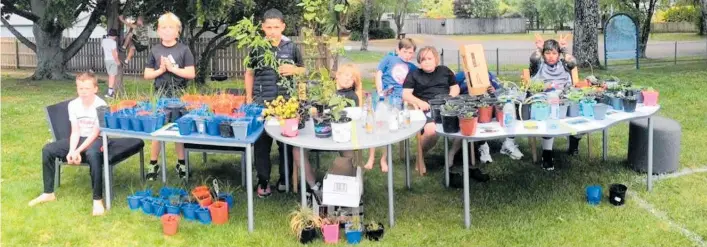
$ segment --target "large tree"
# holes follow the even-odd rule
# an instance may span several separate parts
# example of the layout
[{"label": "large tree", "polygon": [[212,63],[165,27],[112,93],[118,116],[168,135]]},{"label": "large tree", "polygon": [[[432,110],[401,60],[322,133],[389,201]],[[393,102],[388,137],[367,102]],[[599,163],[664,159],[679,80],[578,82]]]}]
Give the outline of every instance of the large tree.
[{"label": "large tree", "polygon": [[[30,78],[35,80],[50,79],[67,79],[71,78],[66,72],[66,64],[86,43],[91,34],[100,21],[105,12],[106,6],[109,0],[73,0],[53,1],[31,0],[2,0],[1,16],[0,20],[18,40],[35,52],[38,62],[34,73]],[[81,13],[90,13],[86,25],[78,37],[62,48],[62,34],[65,29],[72,27]],[[13,15],[33,21],[33,34],[36,41],[33,42],[19,32],[8,21]]]},{"label": "large tree", "polygon": [[455,0],[453,9],[454,15],[458,18],[470,18],[474,17],[479,18],[491,18],[499,16],[499,0]]},{"label": "large tree", "polygon": [[598,38],[599,16],[599,5],[598,0],[575,0],[575,17],[574,26],[573,49],[573,54],[577,60],[579,67],[585,67],[592,66],[596,67],[600,66],[598,54]]},{"label": "large tree", "polygon": [[537,2],[537,6],[540,16],[545,24],[550,23],[555,31],[564,29],[564,24],[574,19],[574,0],[541,0]]},{"label": "large tree", "polygon": [[360,50],[363,51],[367,51],[368,45],[369,35],[370,23],[371,15],[371,11],[374,0],[365,0],[364,5],[364,13],[363,11],[364,18],[362,34],[362,44]]},{"label": "large tree", "polygon": [[701,7],[702,19],[702,27],[701,34],[703,35],[707,35],[707,0],[701,0],[700,9]]},{"label": "large tree", "polygon": [[402,31],[408,13],[418,10],[419,1],[415,0],[400,0],[395,2],[395,6],[394,10],[393,15],[394,22],[396,26],[396,34],[399,38],[399,35]]}]

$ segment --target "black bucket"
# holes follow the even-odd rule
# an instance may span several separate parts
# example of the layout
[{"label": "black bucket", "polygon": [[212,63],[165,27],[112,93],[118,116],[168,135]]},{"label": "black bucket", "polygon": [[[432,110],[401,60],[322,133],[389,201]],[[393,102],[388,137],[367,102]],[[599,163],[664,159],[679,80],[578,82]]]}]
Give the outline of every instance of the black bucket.
[{"label": "black bucket", "polygon": [[627,189],[627,186],[622,184],[613,184],[610,186],[610,190],[609,199],[610,203],[615,206],[619,206],[624,205],[625,201],[625,197]]}]

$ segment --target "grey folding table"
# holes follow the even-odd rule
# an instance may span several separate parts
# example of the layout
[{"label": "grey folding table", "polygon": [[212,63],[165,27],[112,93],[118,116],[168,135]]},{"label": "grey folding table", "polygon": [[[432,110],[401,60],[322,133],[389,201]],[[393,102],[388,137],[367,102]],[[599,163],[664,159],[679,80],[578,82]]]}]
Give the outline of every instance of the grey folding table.
[{"label": "grey folding table", "polygon": [[[495,121],[490,123],[478,124],[475,133],[471,136],[464,136],[459,133],[445,133],[441,124],[437,124],[436,128],[437,134],[444,136],[445,148],[445,154],[448,152],[448,142],[450,138],[455,139],[462,139],[463,161],[464,210],[465,222],[465,227],[469,228],[471,224],[470,213],[470,195],[468,171],[470,158],[473,166],[475,160],[474,156],[470,157],[468,149],[468,145],[478,141],[497,139],[508,137],[557,137],[574,135],[602,130],[603,146],[603,160],[606,161],[608,157],[608,131],[609,127],[625,121],[643,118],[648,118],[648,144],[647,153],[648,157],[647,180],[647,190],[652,191],[653,145],[653,124],[650,118],[659,111],[660,106],[645,106],[639,104],[634,113],[627,113],[622,111],[608,110],[605,120],[597,120],[587,117],[577,117],[551,121],[534,121],[530,120],[522,121],[516,120],[511,128],[505,128]],[[449,186],[449,167],[447,155],[445,155],[445,186]],[[534,123],[537,128],[533,129],[526,128],[525,123]]]},{"label": "grey folding table", "polygon": [[249,232],[254,231],[254,222],[252,180],[253,143],[259,138],[263,131],[262,127],[255,131],[244,140],[237,140],[233,138],[225,138],[218,136],[213,136],[194,134],[186,136],[181,136],[176,128],[176,124],[171,123],[156,131],[151,133],[104,128],[101,128],[101,133],[104,150],[103,154],[104,164],[104,183],[106,187],[106,206],[109,210],[111,206],[111,193],[109,189],[111,185],[109,179],[108,148],[107,141],[108,136],[134,138],[145,139],[155,141],[159,141],[162,149],[161,154],[161,168],[162,182],[167,185],[166,164],[166,142],[185,143],[190,143],[204,145],[240,147],[245,148],[246,164],[246,180],[248,227]]},{"label": "grey folding table", "polygon": [[[392,132],[367,134],[361,121],[352,121],[352,141],[345,143],[340,143],[334,142],[332,138],[319,138],[315,136],[312,121],[307,122],[304,129],[300,129],[298,135],[294,137],[286,137],[281,135],[281,127],[277,124],[266,124],[265,129],[266,133],[275,139],[288,145],[302,148],[299,155],[302,157],[300,165],[300,183],[301,205],[306,208],[305,184],[304,149],[311,149],[337,151],[354,150],[358,150],[384,146],[387,146],[389,167],[388,174],[389,224],[394,227],[394,208],[393,177],[392,144],[404,141],[406,153],[406,184],[408,188],[410,187],[409,154],[409,139],[417,134],[424,126],[426,122],[424,116],[421,111],[411,111],[411,125],[407,128],[402,128]],[[289,180],[285,182],[289,185]]]}]

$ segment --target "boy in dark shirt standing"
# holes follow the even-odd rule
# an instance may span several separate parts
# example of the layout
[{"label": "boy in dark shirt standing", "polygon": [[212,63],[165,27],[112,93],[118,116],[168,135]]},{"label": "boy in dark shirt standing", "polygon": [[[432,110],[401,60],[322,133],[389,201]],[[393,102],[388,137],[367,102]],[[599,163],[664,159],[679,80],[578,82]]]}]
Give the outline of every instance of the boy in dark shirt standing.
[{"label": "boy in dark shirt standing", "polygon": [[[155,92],[162,92],[164,97],[175,97],[182,90],[186,88],[188,80],[195,78],[194,58],[191,52],[187,46],[177,41],[181,27],[181,22],[177,16],[169,12],[162,15],[158,20],[158,34],[161,40],[160,44],[153,46],[144,71],[144,78],[150,80],[154,79]],[[151,157],[146,176],[148,180],[156,180],[160,167],[156,164],[161,150],[159,142],[153,140],[151,148]],[[186,169],[185,162],[184,147],[182,143],[175,143],[178,159],[176,170],[180,178],[186,179]]]},{"label": "boy in dark shirt standing", "polygon": [[[289,99],[288,91],[283,87],[279,87],[278,82],[281,76],[291,76],[304,73],[305,71],[301,53],[295,43],[282,34],[286,26],[282,12],[276,9],[270,9],[265,12],[262,22],[262,28],[267,38],[270,40],[276,55],[277,60],[290,62],[293,64],[284,64],[277,68],[259,68],[253,69],[257,61],[251,61],[245,75],[245,82],[246,98],[248,103],[255,103],[263,105],[265,101],[271,101],[281,95]],[[258,179],[257,192],[258,196],[262,198],[271,195],[271,190],[269,184],[271,170],[270,153],[272,146],[273,138],[264,133],[255,143],[254,147],[255,149],[254,156]],[[288,170],[292,172],[292,148],[285,149],[284,143],[278,142],[280,160],[279,169],[280,176],[277,185],[277,189],[281,192],[286,190],[287,186],[284,181],[289,174],[285,174],[284,162],[285,152],[287,152],[288,162]],[[256,57],[257,54],[251,54],[251,57]]]}]

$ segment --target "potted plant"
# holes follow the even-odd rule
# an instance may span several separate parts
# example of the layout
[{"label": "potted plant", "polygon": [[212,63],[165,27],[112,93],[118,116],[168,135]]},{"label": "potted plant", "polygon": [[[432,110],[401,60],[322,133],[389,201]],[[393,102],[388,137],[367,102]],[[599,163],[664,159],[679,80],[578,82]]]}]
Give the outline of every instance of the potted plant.
[{"label": "potted plant", "polygon": [[162,94],[162,89],[158,89],[156,92],[151,86],[150,92],[148,97],[148,101],[149,113],[146,115],[141,116],[141,120],[142,126],[143,131],[147,133],[151,133],[158,129],[164,125],[165,115],[160,111],[159,107],[158,102]]},{"label": "potted plant", "polygon": [[211,218],[211,214],[208,208],[209,207],[198,207],[195,211],[195,213],[199,222],[203,224],[209,224],[212,222]]},{"label": "potted plant", "polygon": [[317,229],[321,228],[322,223],[322,219],[309,208],[307,207],[300,207],[290,213],[290,224],[289,224],[291,233],[295,235],[302,244],[306,244],[312,241],[318,236]]},{"label": "potted plant", "polygon": [[352,100],[336,95],[330,98],[330,100],[328,105],[331,110],[332,121],[331,125],[332,131],[332,137],[335,142],[344,143],[349,142],[351,139],[352,119],[348,117],[345,113],[344,108],[355,105]]},{"label": "potted plant", "polygon": [[160,217],[166,213],[166,208],[165,201],[162,199],[158,198],[154,198],[152,201],[152,212],[155,216]]},{"label": "potted plant", "polygon": [[444,133],[456,133],[460,131],[459,124],[459,117],[458,119],[459,112],[459,106],[448,103],[443,106],[443,108],[441,112],[443,129]]},{"label": "potted plant", "polygon": [[635,112],[636,107],[637,103],[637,95],[632,95],[630,96],[626,96],[623,100],[623,110],[630,113]]},{"label": "potted plant", "polygon": [[322,219],[322,234],[324,238],[324,242],[327,243],[332,243],[334,244],[338,243],[339,237],[340,222],[337,216],[333,215],[331,215],[327,217]]},{"label": "potted plant", "polygon": [[383,237],[385,228],[384,228],[383,224],[379,223],[375,221],[372,221],[366,225],[365,228],[365,234],[366,238],[372,241],[378,241]]},{"label": "potted plant", "polygon": [[219,225],[227,223],[228,219],[228,205],[226,202],[222,201],[217,201],[209,205],[208,208],[211,215],[212,223],[216,225]]},{"label": "potted plant", "polygon": [[331,122],[331,114],[329,109],[324,110],[323,104],[318,106],[314,106],[310,108],[310,115],[313,120],[313,125],[315,136],[319,138],[327,138],[332,135]]},{"label": "potted plant", "polygon": [[161,215],[161,220],[163,227],[163,231],[164,235],[171,236],[176,234],[177,232],[180,218],[178,214],[166,214],[162,216]]},{"label": "potted plant", "polygon": [[591,97],[586,97],[581,100],[580,105],[580,111],[582,116],[587,117],[593,117],[593,112],[594,108],[593,108],[596,103],[595,98]]},{"label": "potted plant", "polygon": [[459,116],[459,127],[461,130],[461,134],[465,136],[471,136],[475,134],[478,120],[481,117],[478,117],[476,109],[469,109],[464,112],[462,112]]},{"label": "potted plant", "polygon": [[296,98],[290,98],[289,100],[285,100],[283,96],[278,96],[275,100],[271,101],[266,101],[265,104],[266,108],[263,112],[264,116],[269,118],[272,117],[277,119],[280,123],[282,135],[288,137],[293,137],[297,136],[298,132],[298,118],[297,114],[299,105],[299,103]]},{"label": "potted plant", "polygon": [[148,214],[152,214],[152,198],[150,197],[144,197],[139,201],[141,202],[141,206],[143,213]]},{"label": "potted plant", "polygon": [[531,107],[534,103],[539,102],[546,102],[546,98],[544,94],[538,93],[526,98],[525,100],[521,102],[519,107],[517,108],[518,110],[518,115],[520,115],[520,120],[530,120],[532,117],[532,112]]},{"label": "potted plant", "polygon": [[[442,107],[446,102],[446,100],[444,99],[432,99],[428,102],[430,106],[430,113],[432,118],[434,119],[435,123],[440,124],[442,123],[442,119],[441,115]],[[448,96],[450,95],[445,95]]]},{"label": "potted plant", "polygon": [[653,106],[657,105],[659,94],[659,92],[655,90],[651,87],[650,87],[643,91],[642,90],[643,102],[644,106]]},{"label": "potted plant", "polygon": [[360,217],[358,216],[353,216],[351,222],[349,222],[346,226],[345,235],[346,233],[347,243],[350,244],[357,244],[361,241],[362,233],[362,225],[360,221]]},{"label": "potted plant", "polygon": [[593,113],[594,119],[599,120],[604,120],[606,116],[606,112],[607,112],[609,106],[605,104],[601,103],[600,103],[593,105]]},{"label": "potted plant", "polygon": [[532,119],[538,121],[543,121],[548,119],[550,114],[550,107],[547,101],[539,100],[533,103],[532,103],[531,107]]},{"label": "potted plant", "polygon": [[173,194],[169,196],[169,205],[166,206],[166,210],[167,214],[172,214],[179,215],[180,213],[181,199],[181,195],[175,194]]},{"label": "potted plant", "polygon": [[492,117],[493,109],[490,104],[486,101],[483,100],[477,104],[478,110],[478,123],[487,123],[491,122]]},{"label": "potted plant", "polygon": [[568,105],[567,116],[570,117],[577,117],[580,115],[579,106],[581,105],[579,105],[584,96],[584,94],[582,91],[574,90],[566,94],[565,96],[568,101]]},{"label": "potted plant", "polygon": [[[609,98],[608,103],[609,104],[610,104],[613,109],[618,110],[622,110],[623,108],[622,101],[623,103],[623,98],[625,97],[625,93],[622,91],[617,91],[612,93],[606,92],[604,95],[605,98]],[[605,104],[607,103],[606,101]]]}]

